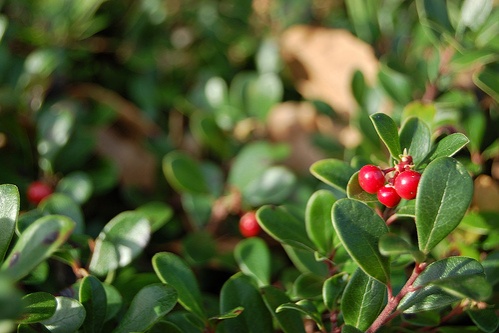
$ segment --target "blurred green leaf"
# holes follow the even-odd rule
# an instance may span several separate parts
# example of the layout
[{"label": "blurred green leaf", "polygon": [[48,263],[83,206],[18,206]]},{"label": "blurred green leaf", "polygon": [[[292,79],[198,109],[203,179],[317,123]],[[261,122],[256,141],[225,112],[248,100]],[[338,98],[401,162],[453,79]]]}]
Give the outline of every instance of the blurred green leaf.
[{"label": "blurred green leaf", "polygon": [[209,190],[199,165],[188,155],[180,151],[172,151],[163,158],[163,171],[166,178],[172,187],[179,192],[198,193],[207,193]]},{"label": "blurred green leaf", "polygon": [[207,321],[207,316],[203,307],[201,293],[198,284],[192,271],[188,265],[179,257],[172,253],[162,252],[154,255],[152,261],[154,270],[162,282],[166,283],[174,287],[178,294],[178,302],[187,310],[193,313],[200,319],[204,321]]},{"label": "blurred green leaf", "polygon": [[423,253],[427,254],[442,240],[455,229],[462,219],[471,201],[473,192],[473,183],[471,178],[464,166],[454,159],[450,157],[441,157],[430,163],[423,173],[418,187],[418,191],[416,199],[416,224],[419,248]]},{"label": "blurred green leaf", "polygon": [[173,215],[173,210],[170,206],[165,203],[158,201],[152,201],[147,203],[136,208],[135,211],[144,214],[147,218],[151,224],[151,232],[154,232],[158,230],[162,227],[169,222]]},{"label": "blurred green leaf", "polygon": [[20,197],[18,189],[15,185],[5,184],[0,186],[0,262],[2,262],[8,249],[15,230],[17,218],[18,218],[20,206]]},{"label": "blurred green leaf", "polygon": [[314,242],[316,246],[323,254],[328,255],[333,248],[334,229],[332,225],[331,212],[332,207],[336,199],[332,193],[326,190],[319,190],[313,194],[307,202],[305,220],[305,225],[308,237]]},{"label": "blurred green leaf", "polygon": [[421,22],[423,26],[428,27],[432,37],[438,41],[442,35],[449,34],[453,34],[454,29],[453,28],[448,15],[446,1],[444,0],[418,0],[416,1],[418,13]]},{"label": "blurred green leaf", "polygon": [[277,74],[268,71],[267,73],[261,74],[253,81],[249,82],[248,87],[246,104],[249,115],[257,118],[262,121],[265,121],[270,110],[274,105],[281,101],[284,90],[282,82],[280,78]]},{"label": "blurred green leaf", "polygon": [[220,77],[215,76],[209,79],[206,83],[204,92],[207,100],[212,109],[216,109],[221,107],[222,105],[227,104],[228,100],[228,90],[227,83]]},{"label": "blurred green leaf", "polygon": [[112,285],[104,283],[102,285],[106,294],[107,305],[106,310],[106,314],[105,321],[107,321],[114,317],[122,308],[123,303],[123,299],[121,295],[117,289]]},{"label": "blurred green leaf", "polygon": [[486,66],[482,71],[478,72],[473,75],[473,82],[481,89],[497,101],[499,101],[499,84],[496,79],[497,75],[497,69],[499,66],[495,62],[494,66],[490,65]]},{"label": "blurred green leaf", "polygon": [[36,292],[25,295],[22,299],[22,301],[24,308],[23,313],[17,322],[22,324],[35,323],[51,318],[55,313],[57,305],[56,298],[52,295],[46,292]]},{"label": "blurred green leaf", "polygon": [[96,333],[101,332],[106,317],[107,307],[107,298],[105,290],[101,282],[96,277],[89,275],[82,279],[79,291],[79,300],[83,306],[86,313],[83,324],[83,329],[85,333]]},{"label": "blurred green leaf", "polygon": [[177,302],[177,292],[173,287],[161,284],[150,284],[139,291],[132,301],[129,308],[120,322],[118,327],[112,333],[117,333],[142,332],[146,330],[172,310]]},{"label": "blurred green leaf", "polygon": [[181,197],[182,206],[195,226],[201,228],[207,224],[211,217],[212,209],[214,205],[215,199],[211,194],[184,193]]},{"label": "blurred green leaf", "polygon": [[400,145],[402,150],[407,149],[409,154],[413,159],[413,163],[416,165],[423,160],[430,150],[431,146],[431,135],[429,127],[422,121],[417,118],[408,118],[401,127],[399,135],[400,135]]},{"label": "blurred green leaf", "polygon": [[96,240],[93,254],[89,266],[90,271],[97,276],[101,276],[106,274],[111,271],[115,270],[119,267],[123,267],[131,263],[142,251],[149,241],[151,232],[150,227],[150,223],[143,213],[132,211],[126,211],[119,214],[109,221],[100,233]]},{"label": "blurred green leaf", "polygon": [[216,242],[211,235],[211,234],[206,231],[198,231],[188,234],[182,241],[183,249],[182,253],[186,259],[191,261],[194,264],[205,264],[216,255]]},{"label": "blurred green leaf", "polygon": [[22,312],[23,308],[22,299],[23,295],[21,291],[16,287],[14,282],[3,274],[0,277],[0,322],[5,322],[8,320],[12,320],[19,317]]},{"label": "blurred green leaf", "polygon": [[410,244],[404,239],[397,235],[393,233],[388,233],[380,237],[379,244],[380,253],[383,255],[388,256],[392,255],[397,256],[403,254],[411,254],[416,262],[419,263],[423,262],[425,259],[425,255],[419,251],[416,247]]},{"label": "blurred green leaf", "polygon": [[75,299],[67,297],[57,296],[59,297],[55,297],[57,304],[54,315],[47,319],[40,322],[52,333],[57,333],[76,332],[83,323],[87,315],[83,306]]},{"label": "blurred green leaf", "polygon": [[333,225],[340,240],[349,254],[366,273],[377,280],[385,284],[389,283],[390,275],[390,263],[389,258],[384,256],[379,252],[378,245],[380,237],[388,232],[386,224],[372,208],[359,201],[345,198],[337,201],[333,206],[332,213]]},{"label": "blurred green leaf", "polygon": [[27,275],[39,264],[46,259],[64,243],[70,235],[75,225],[73,221],[64,216],[51,215],[41,218],[36,221],[23,232],[0,269],[8,276],[15,280],[18,280]]},{"label": "blurred green leaf", "polygon": [[405,106],[402,112],[401,119],[403,123],[408,119],[412,117],[416,117],[421,120],[425,122],[430,129],[433,128],[434,119],[437,112],[435,105],[431,103],[426,103],[424,104],[418,101],[415,101],[410,103]]},{"label": "blurred green leaf", "polygon": [[[231,145],[231,138],[224,133],[217,123],[212,115],[201,112],[195,112],[190,118],[190,127],[193,134],[198,141],[216,153],[223,158],[227,158],[231,156],[233,152],[233,148]],[[228,128],[233,127],[232,121],[229,122]]]},{"label": "blurred green leaf", "polygon": [[245,187],[242,190],[243,197],[250,205],[256,207],[265,204],[279,204],[287,198],[292,192],[295,186],[296,178],[294,174],[288,169],[282,166],[271,166],[264,171],[260,176],[256,178]]},{"label": "blurred green leaf", "polygon": [[376,0],[374,1],[365,2],[361,0],[346,0],[345,3],[350,19],[354,27],[356,35],[363,40],[370,44],[375,42],[379,36],[380,32],[380,25],[378,21],[378,13],[380,2]]},{"label": "blurred green leaf", "polygon": [[346,324],[351,325],[363,331],[370,327],[381,311],[387,298],[386,293],[386,286],[378,281],[367,275],[359,268],[353,274],[344,291],[341,306],[342,313]]},{"label": "blurred green leaf", "polygon": [[482,332],[491,333],[496,332],[499,327],[499,318],[496,313],[494,309],[488,308],[489,309],[471,310],[465,311]]},{"label": "blurred green leaf", "polygon": [[261,289],[262,296],[265,303],[268,309],[273,316],[277,321],[281,329],[286,333],[305,333],[303,322],[301,316],[296,316],[293,312],[287,311],[283,311],[277,312],[277,309],[281,304],[290,303],[291,301],[287,294],[285,292],[273,286],[266,286]]},{"label": "blurred green leaf", "polygon": [[401,149],[399,135],[397,126],[394,121],[391,117],[385,114],[381,113],[377,113],[370,116],[371,120],[373,123],[377,133],[388,149],[393,159],[398,159],[402,152]]},{"label": "blurred green leaf", "polygon": [[352,175],[357,171],[345,162],[341,160],[335,159],[323,159],[312,164],[310,168],[311,173],[317,178],[322,181],[331,186],[343,192],[346,192],[347,185]]},{"label": "blurred green leaf", "polygon": [[58,183],[56,187],[56,191],[67,195],[80,205],[84,203],[92,196],[93,190],[93,185],[91,179],[85,172],[81,171],[76,171],[67,175],[61,179]]},{"label": "blurred green leaf", "polygon": [[70,197],[64,194],[60,193],[54,193],[40,202],[38,209],[45,215],[59,215],[66,216],[75,222],[74,234],[82,234],[84,231],[84,227],[85,227],[83,214],[79,205]]},{"label": "blurred green leaf", "polygon": [[222,287],[220,294],[220,312],[223,313],[240,306],[244,308],[243,312],[235,318],[223,321],[220,325],[228,332],[238,332],[242,333],[251,332],[257,333],[266,332],[270,332],[273,330],[272,323],[272,318],[263,301],[259,291],[254,283],[253,279],[240,273],[238,273],[227,280]]},{"label": "blurred green leaf", "polygon": [[240,269],[243,273],[256,279],[257,282],[260,287],[266,286],[270,284],[271,264],[271,254],[265,242],[261,238],[253,237],[241,241],[237,244],[234,250],[234,256],[238,264]]},{"label": "blurred green leaf", "polygon": [[478,30],[485,21],[489,15],[493,7],[493,0],[465,0],[461,8],[461,15],[460,19],[459,24],[469,28],[474,31]]},{"label": "blurred green leaf", "polygon": [[304,299],[310,299],[319,298],[322,294],[322,289],[324,282],[324,278],[320,276],[316,275],[312,273],[301,273],[295,281],[293,285],[293,296],[297,298]]},{"label": "blurred green leaf", "polygon": [[412,82],[409,77],[388,67],[389,66],[383,65],[378,73],[378,79],[383,89],[390,98],[401,105],[405,105],[412,101],[412,95],[413,91]]}]

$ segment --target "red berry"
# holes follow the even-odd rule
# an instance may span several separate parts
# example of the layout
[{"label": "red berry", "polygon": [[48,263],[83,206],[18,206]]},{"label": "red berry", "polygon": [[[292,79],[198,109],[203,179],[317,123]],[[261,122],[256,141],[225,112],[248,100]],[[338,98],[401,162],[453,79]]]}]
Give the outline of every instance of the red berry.
[{"label": "red berry", "polygon": [[369,193],[373,194],[377,192],[385,183],[385,177],[383,171],[379,167],[372,165],[365,165],[360,169],[358,177],[359,181],[359,184],[363,190]]},{"label": "red berry", "polygon": [[421,175],[419,172],[412,170],[408,170],[402,172],[396,177],[394,185],[395,189],[400,197],[409,200],[416,198],[417,190]]},{"label": "red berry", "polygon": [[387,184],[379,189],[377,193],[377,197],[380,203],[381,203],[386,206],[391,208],[397,206],[401,200],[401,198],[397,193],[394,187],[390,185]]},{"label": "red berry", "polygon": [[40,181],[34,181],[28,186],[27,191],[27,198],[29,202],[36,205],[40,203],[44,198],[52,194],[54,192],[53,191],[52,187],[45,183]]},{"label": "red berry", "polygon": [[261,230],[256,218],[256,215],[254,211],[250,211],[241,216],[239,223],[239,229],[241,234],[245,237],[253,237],[258,235],[260,231]]}]

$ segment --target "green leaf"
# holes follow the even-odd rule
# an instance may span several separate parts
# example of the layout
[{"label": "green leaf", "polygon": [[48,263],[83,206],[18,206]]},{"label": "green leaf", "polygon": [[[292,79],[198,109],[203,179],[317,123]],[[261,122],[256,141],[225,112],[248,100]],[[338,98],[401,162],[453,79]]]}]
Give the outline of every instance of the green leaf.
[{"label": "green leaf", "polygon": [[0,262],[2,262],[8,249],[15,230],[16,222],[18,217],[20,205],[20,198],[18,189],[15,185],[5,184],[0,186]]},{"label": "green leaf", "polygon": [[234,250],[234,256],[238,264],[241,271],[246,275],[254,277],[258,283],[259,286],[262,287],[270,284],[271,266],[271,254],[265,242],[261,238],[253,237],[241,241],[236,246]]},{"label": "green leaf", "polygon": [[53,193],[53,194],[41,201],[38,207],[39,211],[40,209],[44,215],[60,215],[68,217],[75,222],[75,228],[73,232],[75,234],[82,234],[84,231],[84,219],[83,214],[79,205],[70,197],[64,194],[60,193]]},{"label": "green leaf", "polygon": [[179,151],[172,151],[163,158],[163,172],[170,185],[177,191],[181,193],[183,192],[194,193],[209,193],[208,185],[207,185],[200,166],[187,154]]},{"label": "green leaf", "polygon": [[419,248],[423,253],[427,254],[442,240],[455,229],[462,219],[471,201],[473,192],[473,183],[471,178],[463,165],[458,162],[454,159],[449,157],[443,157],[437,159],[430,163],[423,173],[418,187],[418,191],[416,199],[416,225],[418,237]]},{"label": "green leaf", "polygon": [[145,204],[136,208],[135,211],[141,213],[145,215],[149,221],[151,225],[151,232],[154,232],[158,230],[162,227],[168,222],[169,222],[173,215],[173,209],[168,205],[163,202],[157,201],[153,201]]},{"label": "green leaf", "polygon": [[409,117],[416,117],[421,120],[424,121],[429,128],[433,128],[434,119],[437,112],[435,105],[431,103],[422,103],[418,101],[414,101],[405,106],[402,112],[402,116],[401,117],[402,121],[406,121]]},{"label": "green leaf", "polygon": [[40,322],[52,333],[57,333],[76,332],[84,322],[86,314],[85,309],[78,301],[72,298],[58,296],[56,298],[57,306],[54,315],[47,319]]},{"label": "green leaf", "polygon": [[365,204],[356,200],[346,198],[338,200],[333,206],[332,215],[333,225],[337,234],[348,253],[367,274],[383,283],[388,283],[390,276],[390,267],[389,258],[382,255],[378,249],[378,245],[380,237],[389,231],[385,223],[374,210]]},{"label": "green leaf", "polygon": [[364,332],[352,326],[348,325],[344,325],[341,331],[343,333],[362,333]]},{"label": "green leaf", "polygon": [[10,321],[20,316],[22,312],[23,308],[22,300],[23,294],[16,285],[15,282],[5,276],[6,275],[0,274],[0,322],[5,322]]},{"label": "green leaf", "polygon": [[18,333],[51,333],[51,331],[46,328],[43,324],[39,323],[36,323],[32,324],[22,324],[18,325],[17,332]]},{"label": "green leaf", "polygon": [[117,289],[113,285],[107,284],[102,284],[103,287],[106,294],[107,303],[106,310],[106,314],[105,321],[112,319],[121,310],[123,303],[123,299],[121,295]]},{"label": "green leaf", "polygon": [[150,236],[150,223],[147,218],[143,214],[133,211],[126,211],[119,214],[109,221],[103,229],[96,240],[95,245],[94,252],[89,265],[90,271],[97,276],[101,276],[120,267],[123,267],[131,263],[142,251],[148,243]]},{"label": "green leaf", "polygon": [[283,291],[273,286],[266,286],[261,289],[262,296],[265,303],[268,309],[273,316],[277,321],[280,327],[284,333],[305,333],[303,322],[301,316],[297,316],[293,313],[288,311],[284,311],[276,312],[277,308],[282,304],[289,303],[291,301],[287,294]]},{"label": "green leaf", "polygon": [[238,273],[227,280],[222,287],[220,294],[220,312],[224,313],[236,307],[242,306],[244,310],[240,315],[235,318],[223,321],[220,325],[228,332],[233,332],[244,333],[249,332],[253,333],[269,332],[273,332],[272,322],[272,318],[263,301],[259,291],[254,283],[253,279],[245,275]]},{"label": "green leaf", "polygon": [[244,307],[239,306],[226,312],[222,314],[217,315],[209,318],[210,321],[214,321],[217,322],[223,320],[235,318],[239,316],[244,310]]},{"label": "green leaf", "polygon": [[86,312],[86,316],[83,325],[84,333],[97,333],[101,331],[106,318],[107,304],[107,298],[105,290],[101,282],[96,277],[89,275],[82,279],[79,292],[79,299]]},{"label": "green leaf", "polygon": [[383,65],[378,73],[378,79],[383,89],[389,97],[399,104],[404,105],[412,101],[412,95],[413,89],[411,83],[411,79],[406,75],[396,71],[392,69],[385,65]]},{"label": "green leaf", "polygon": [[466,312],[472,320],[478,327],[481,331],[488,333],[492,333],[496,332],[499,327],[499,318],[495,310],[491,308],[486,309],[476,310],[470,310],[466,311]]},{"label": "green leaf", "polygon": [[171,311],[177,302],[177,292],[173,287],[157,283],[149,285],[141,289],[133,299],[129,308],[121,320],[119,325],[112,333],[142,332],[146,330],[159,320],[163,318],[167,313]]},{"label": "green leaf", "polygon": [[17,321],[18,323],[23,324],[36,323],[48,319],[53,316],[56,310],[57,304],[56,298],[52,295],[46,292],[34,292],[23,297],[22,300],[24,307],[23,313]]},{"label": "green leaf", "polygon": [[172,253],[162,252],[154,255],[152,261],[154,270],[161,281],[174,287],[178,294],[178,302],[187,310],[193,313],[201,320],[206,321],[207,317],[204,309],[202,303],[201,293],[195,277],[189,266],[179,257]]},{"label": "green leaf", "polygon": [[272,166],[263,172],[260,176],[256,178],[245,187],[242,190],[243,198],[252,206],[257,207],[266,204],[279,204],[282,202],[291,194],[295,187],[296,177],[290,170],[282,166]]},{"label": "green leaf", "polygon": [[380,35],[380,25],[378,21],[379,10],[378,6],[378,2],[375,1],[365,2],[361,0],[346,0],[345,4],[348,11],[348,16],[352,23],[357,37],[369,43],[374,43]]},{"label": "green leaf", "polygon": [[407,149],[408,153],[413,159],[413,163],[416,165],[423,160],[424,157],[429,153],[431,146],[431,136],[430,129],[424,122],[417,118],[408,118],[404,123],[400,131],[400,145],[403,150]]},{"label": "green leaf", "polygon": [[469,139],[465,135],[461,133],[454,133],[445,137],[438,142],[432,149],[428,155],[423,162],[430,162],[438,158],[443,157],[451,157],[469,143]]},{"label": "green leaf", "polygon": [[92,195],[93,191],[93,184],[91,178],[84,172],[80,171],[76,171],[67,175],[61,179],[58,183],[56,187],[56,192],[65,194],[74,200],[76,203],[81,204],[85,203]]},{"label": "green leaf", "polygon": [[322,321],[321,315],[317,308],[311,301],[307,300],[303,300],[296,303],[285,303],[279,306],[276,310],[277,313],[280,313],[286,310],[294,310],[304,314],[314,320],[320,330],[324,332],[324,325]]},{"label": "green leaf", "polygon": [[379,136],[386,146],[391,155],[394,159],[398,159],[402,152],[401,150],[399,137],[398,130],[397,126],[393,119],[387,115],[383,113],[376,113],[370,116],[372,122]]},{"label": "green leaf", "polygon": [[299,247],[294,247],[286,244],[282,244],[283,247],[286,253],[293,264],[301,273],[312,273],[319,276],[327,276],[328,272],[327,265],[326,265],[316,257],[316,252],[313,252],[309,249],[303,249]]},{"label": "green leaf", "polygon": [[[207,147],[223,158],[227,158],[231,156],[232,150],[231,142],[227,136],[218,125],[213,115],[211,114],[207,114],[202,111],[193,113],[190,118],[190,127],[193,134],[197,140],[203,145]],[[229,129],[233,127],[234,125],[232,120],[224,120],[228,123],[224,126]],[[223,110],[227,110],[226,106]]]},{"label": "green leaf", "polygon": [[388,233],[380,237],[379,244],[380,253],[386,256],[392,255],[396,256],[404,254],[411,254],[414,258],[417,263],[422,263],[425,259],[425,255],[419,251],[416,247],[410,244],[404,239],[397,235],[393,233]]},{"label": "green leaf", "polygon": [[307,236],[306,230],[304,222],[299,220],[291,214],[283,207],[268,206],[264,206],[257,210],[257,219],[261,227],[271,236],[279,242],[299,247],[299,248],[314,249],[314,245]]},{"label": "green leaf", "polygon": [[36,221],[25,230],[20,236],[17,242],[6,259],[1,268],[11,279],[18,280],[27,275],[37,266],[46,259],[64,243],[70,235],[75,225],[73,221],[64,216],[50,215],[41,218]]},{"label": "green leaf", "polygon": [[306,272],[300,275],[295,281],[293,285],[293,297],[304,299],[304,298],[309,299],[317,298],[322,295],[322,289],[324,281],[324,278],[315,274]]},{"label": "green leaf", "polygon": [[227,103],[228,99],[228,89],[227,84],[224,79],[220,77],[216,76],[212,77],[206,82],[204,92],[207,100],[212,109],[216,109]]},{"label": "green leaf", "polygon": [[261,74],[254,80],[250,81],[247,87],[247,110],[249,115],[257,118],[260,120],[265,121],[270,110],[274,105],[281,101],[284,91],[282,82],[280,78],[277,74],[270,72]]},{"label": "green leaf", "polygon": [[497,65],[494,68],[490,65],[485,67],[482,71],[474,74],[473,77],[473,81],[478,87],[497,101],[499,101],[499,85],[497,81]]},{"label": "green leaf", "polygon": [[368,193],[361,188],[358,178],[359,172],[355,172],[350,179],[347,186],[347,197],[353,199],[354,199],[365,202],[378,202],[377,195]]},{"label": "green leaf", "polygon": [[431,36],[438,41],[443,34],[453,34],[453,29],[448,15],[446,1],[444,0],[420,0],[416,1],[418,13],[420,18],[421,23],[425,26],[430,28]]},{"label": "green leaf", "polygon": [[337,307],[337,302],[342,294],[345,287],[347,283],[346,273],[342,272],[334,275],[330,277],[324,282],[323,287],[322,294],[324,302],[327,308],[331,311],[335,310]]},{"label": "green leaf", "polygon": [[197,231],[189,234],[182,240],[183,250],[183,254],[186,259],[187,260],[195,264],[199,264],[206,263],[216,255],[216,241],[209,232],[205,231]]},{"label": "green leaf", "polygon": [[333,244],[334,230],[332,225],[331,212],[332,207],[336,199],[330,191],[324,190],[319,190],[313,194],[307,202],[305,220],[305,225],[308,237],[312,240],[321,253],[327,256],[333,248]]},{"label": "green leaf", "polygon": [[474,259],[463,257],[450,257],[435,262],[427,266],[422,273],[418,276],[413,285],[416,290],[408,293],[401,301],[398,308],[406,313],[411,313],[436,309],[447,305],[464,298],[470,298],[480,300],[488,297],[491,291],[490,285],[486,282],[483,267]]},{"label": "green leaf", "polygon": [[374,321],[378,316],[382,309],[386,298],[386,289],[385,285],[365,274],[361,269],[357,269],[352,276],[346,287],[342,297],[341,309],[346,324],[356,327],[360,330],[365,331]]},{"label": "green leaf", "polygon": [[325,159],[314,163],[310,168],[310,172],[317,178],[327,184],[343,192],[346,192],[347,185],[352,175],[357,171],[345,162],[341,160],[335,159]]}]

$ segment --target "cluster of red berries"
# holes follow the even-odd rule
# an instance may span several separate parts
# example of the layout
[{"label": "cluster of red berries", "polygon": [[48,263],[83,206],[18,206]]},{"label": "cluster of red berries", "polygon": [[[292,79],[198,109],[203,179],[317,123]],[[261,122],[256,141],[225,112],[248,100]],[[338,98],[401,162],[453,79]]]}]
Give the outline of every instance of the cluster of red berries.
[{"label": "cluster of red berries", "polygon": [[[369,193],[377,195],[379,202],[388,207],[394,207],[398,205],[402,198],[409,200],[415,199],[417,193],[417,189],[421,175],[419,172],[412,170],[413,166],[413,161],[411,156],[407,155],[403,155],[400,162],[392,168],[384,169],[374,165],[365,165],[360,169],[358,178],[359,184],[363,190]],[[388,173],[393,173],[393,175],[387,178]]]}]

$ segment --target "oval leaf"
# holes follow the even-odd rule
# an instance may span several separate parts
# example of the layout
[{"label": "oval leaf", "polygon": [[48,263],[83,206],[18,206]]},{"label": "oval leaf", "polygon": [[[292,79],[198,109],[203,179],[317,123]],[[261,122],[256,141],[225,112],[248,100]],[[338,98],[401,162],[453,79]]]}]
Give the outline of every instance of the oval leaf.
[{"label": "oval leaf", "polygon": [[60,296],[56,298],[57,306],[54,315],[48,319],[41,322],[51,333],[59,333],[76,332],[80,327],[84,321],[86,316],[85,308],[76,300],[72,298]]},{"label": "oval leaf", "polygon": [[39,219],[32,224],[22,233],[13,249],[11,250],[10,254],[6,259],[1,268],[8,276],[15,280],[18,280],[27,275],[39,264],[46,259],[66,241],[75,226],[74,222],[65,216],[49,215]]},{"label": "oval leaf", "polygon": [[413,163],[416,165],[423,160],[430,150],[431,146],[431,135],[430,128],[421,120],[412,117],[407,119],[404,123],[400,131],[400,143],[402,150],[407,149],[408,153],[413,159]]},{"label": "oval leaf", "polygon": [[367,274],[381,282],[386,284],[389,280],[390,274],[390,269],[389,258],[382,255],[378,249],[378,245],[380,237],[389,231],[384,221],[377,215],[375,211],[365,204],[356,200],[346,198],[337,201],[333,206],[332,215],[333,225],[337,234],[348,253]]},{"label": "oval leaf", "polygon": [[38,207],[44,215],[54,214],[66,216],[73,220],[75,224],[74,234],[79,234],[83,233],[84,229],[84,219],[83,214],[79,205],[70,197],[64,194],[60,193],[54,193],[42,201],[41,202]]},{"label": "oval leaf", "polygon": [[85,173],[80,171],[76,171],[66,176],[59,181],[56,188],[56,192],[59,192],[67,195],[73,199],[76,203],[81,204],[85,203],[91,196],[93,192],[93,184],[91,178]]},{"label": "oval leaf", "polygon": [[34,292],[23,297],[22,301],[24,306],[24,310],[23,313],[17,322],[23,324],[36,323],[49,318],[53,316],[56,310],[57,304],[56,298],[52,295],[48,293],[44,292]]},{"label": "oval leaf", "polygon": [[101,282],[95,277],[90,275],[83,278],[81,282],[79,293],[79,299],[85,310],[86,314],[83,326],[85,333],[100,332],[106,319],[107,303],[107,298],[105,290]]},{"label": "oval leaf", "polygon": [[157,283],[149,285],[141,289],[133,299],[128,310],[122,318],[118,327],[112,332],[115,333],[144,332],[145,331],[169,312],[171,311],[177,302],[177,292],[173,287]]},{"label": "oval leaf", "polygon": [[309,200],[306,207],[305,224],[308,237],[314,242],[316,246],[324,255],[328,256],[333,248],[333,243],[334,231],[331,218],[331,210],[336,199],[332,193],[326,190],[319,190],[312,195]]},{"label": "oval leaf", "polygon": [[342,299],[341,307],[345,324],[353,326],[364,332],[374,321],[378,316],[382,309],[386,298],[386,289],[385,285],[365,274],[361,269],[357,269],[352,276],[345,289]]},{"label": "oval leaf", "polygon": [[234,255],[239,267],[244,274],[254,277],[260,286],[270,285],[271,261],[270,252],[265,242],[261,239],[256,237],[252,237],[239,242],[235,248]]},{"label": "oval leaf", "polygon": [[291,302],[291,300],[285,292],[273,286],[267,286],[263,288],[262,287],[261,291],[263,299],[267,307],[270,312],[278,322],[281,329],[286,333],[305,333],[302,318],[294,313],[289,311],[284,311],[276,312],[277,308],[282,304]]},{"label": "oval leaf", "polygon": [[178,294],[178,301],[184,308],[197,316],[204,321],[207,319],[206,314],[203,308],[201,294],[198,284],[192,271],[188,265],[179,257],[172,253],[162,252],[154,255],[152,259],[153,267],[157,275],[161,281],[174,287]]},{"label": "oval leaf", "polygon": [[423,173],[418,187],[418,191],[416,199],[416,225],[418,237],[419,248],[423,253],[427,254],[442,240],[451,232],[455,229],[462,219],[471,201],[473,192],[473,183],[471,178],[463,165],[454,159],[449,157],[442,157],[431,162]]},{"label": "oval leaf", "polygon": [[345,162],[340,160],[334,159],[325,159],[314,163],[310,168],[310,172],[317,178],[327,184],[343,192],[346,192],[347,185],[352,175],[357,171]]},{"label": "oval leaf", "polygon": [[324,303],[329,310],[333,310],[337,308],[337,302],[343,291],[347,283],[346,277],[346,273],[340,273],[335,275],[334,275],[329,278],[324,282],[323,287],[322,294]]},{"label": "oval leaf", "polygon": [[425,159],[426,162],[430,162],[440,157],[451,157],[469,143],[469,139],[465,135],[461,133],[454,133],[445,137],[439,141],[431,151],[430,153]]},{"label": "oval leaf", "polygon": [[392,157],[396,159],[401,155],[401,150],[399,137],[398,130],[397,126],[393,119],[387,115],[383,113],[376,113],[370,116],[372,122],[379,136],[386,146]]},{"label": "oval leaf", "polygon": [[209,190],[200,167],[191,157],[186,154],[179,151],[172,151],[164,157],[162,165],[163,167],[163,172],[170,185],[177,191],[181,193],[183,192],[196,193],[208,193]]},{"label": "oval leaf", "polygon": [[20,205],[20,197],[18,189],[15,185],[5,184],[0,186],[0,262],[2,262],[8,249],[15,230],[16,222],[18,217]]},{"label": "oval leaf", "polygon": [[245,187],[242,190],[243,198],[252,206],[257,207],[266,204],[279,204],[291,194],[294,188],[296,182],[296,178],[294,174],[286,168],[282,166],[272,166],[265,170],[260,176],[256,178]]}]

